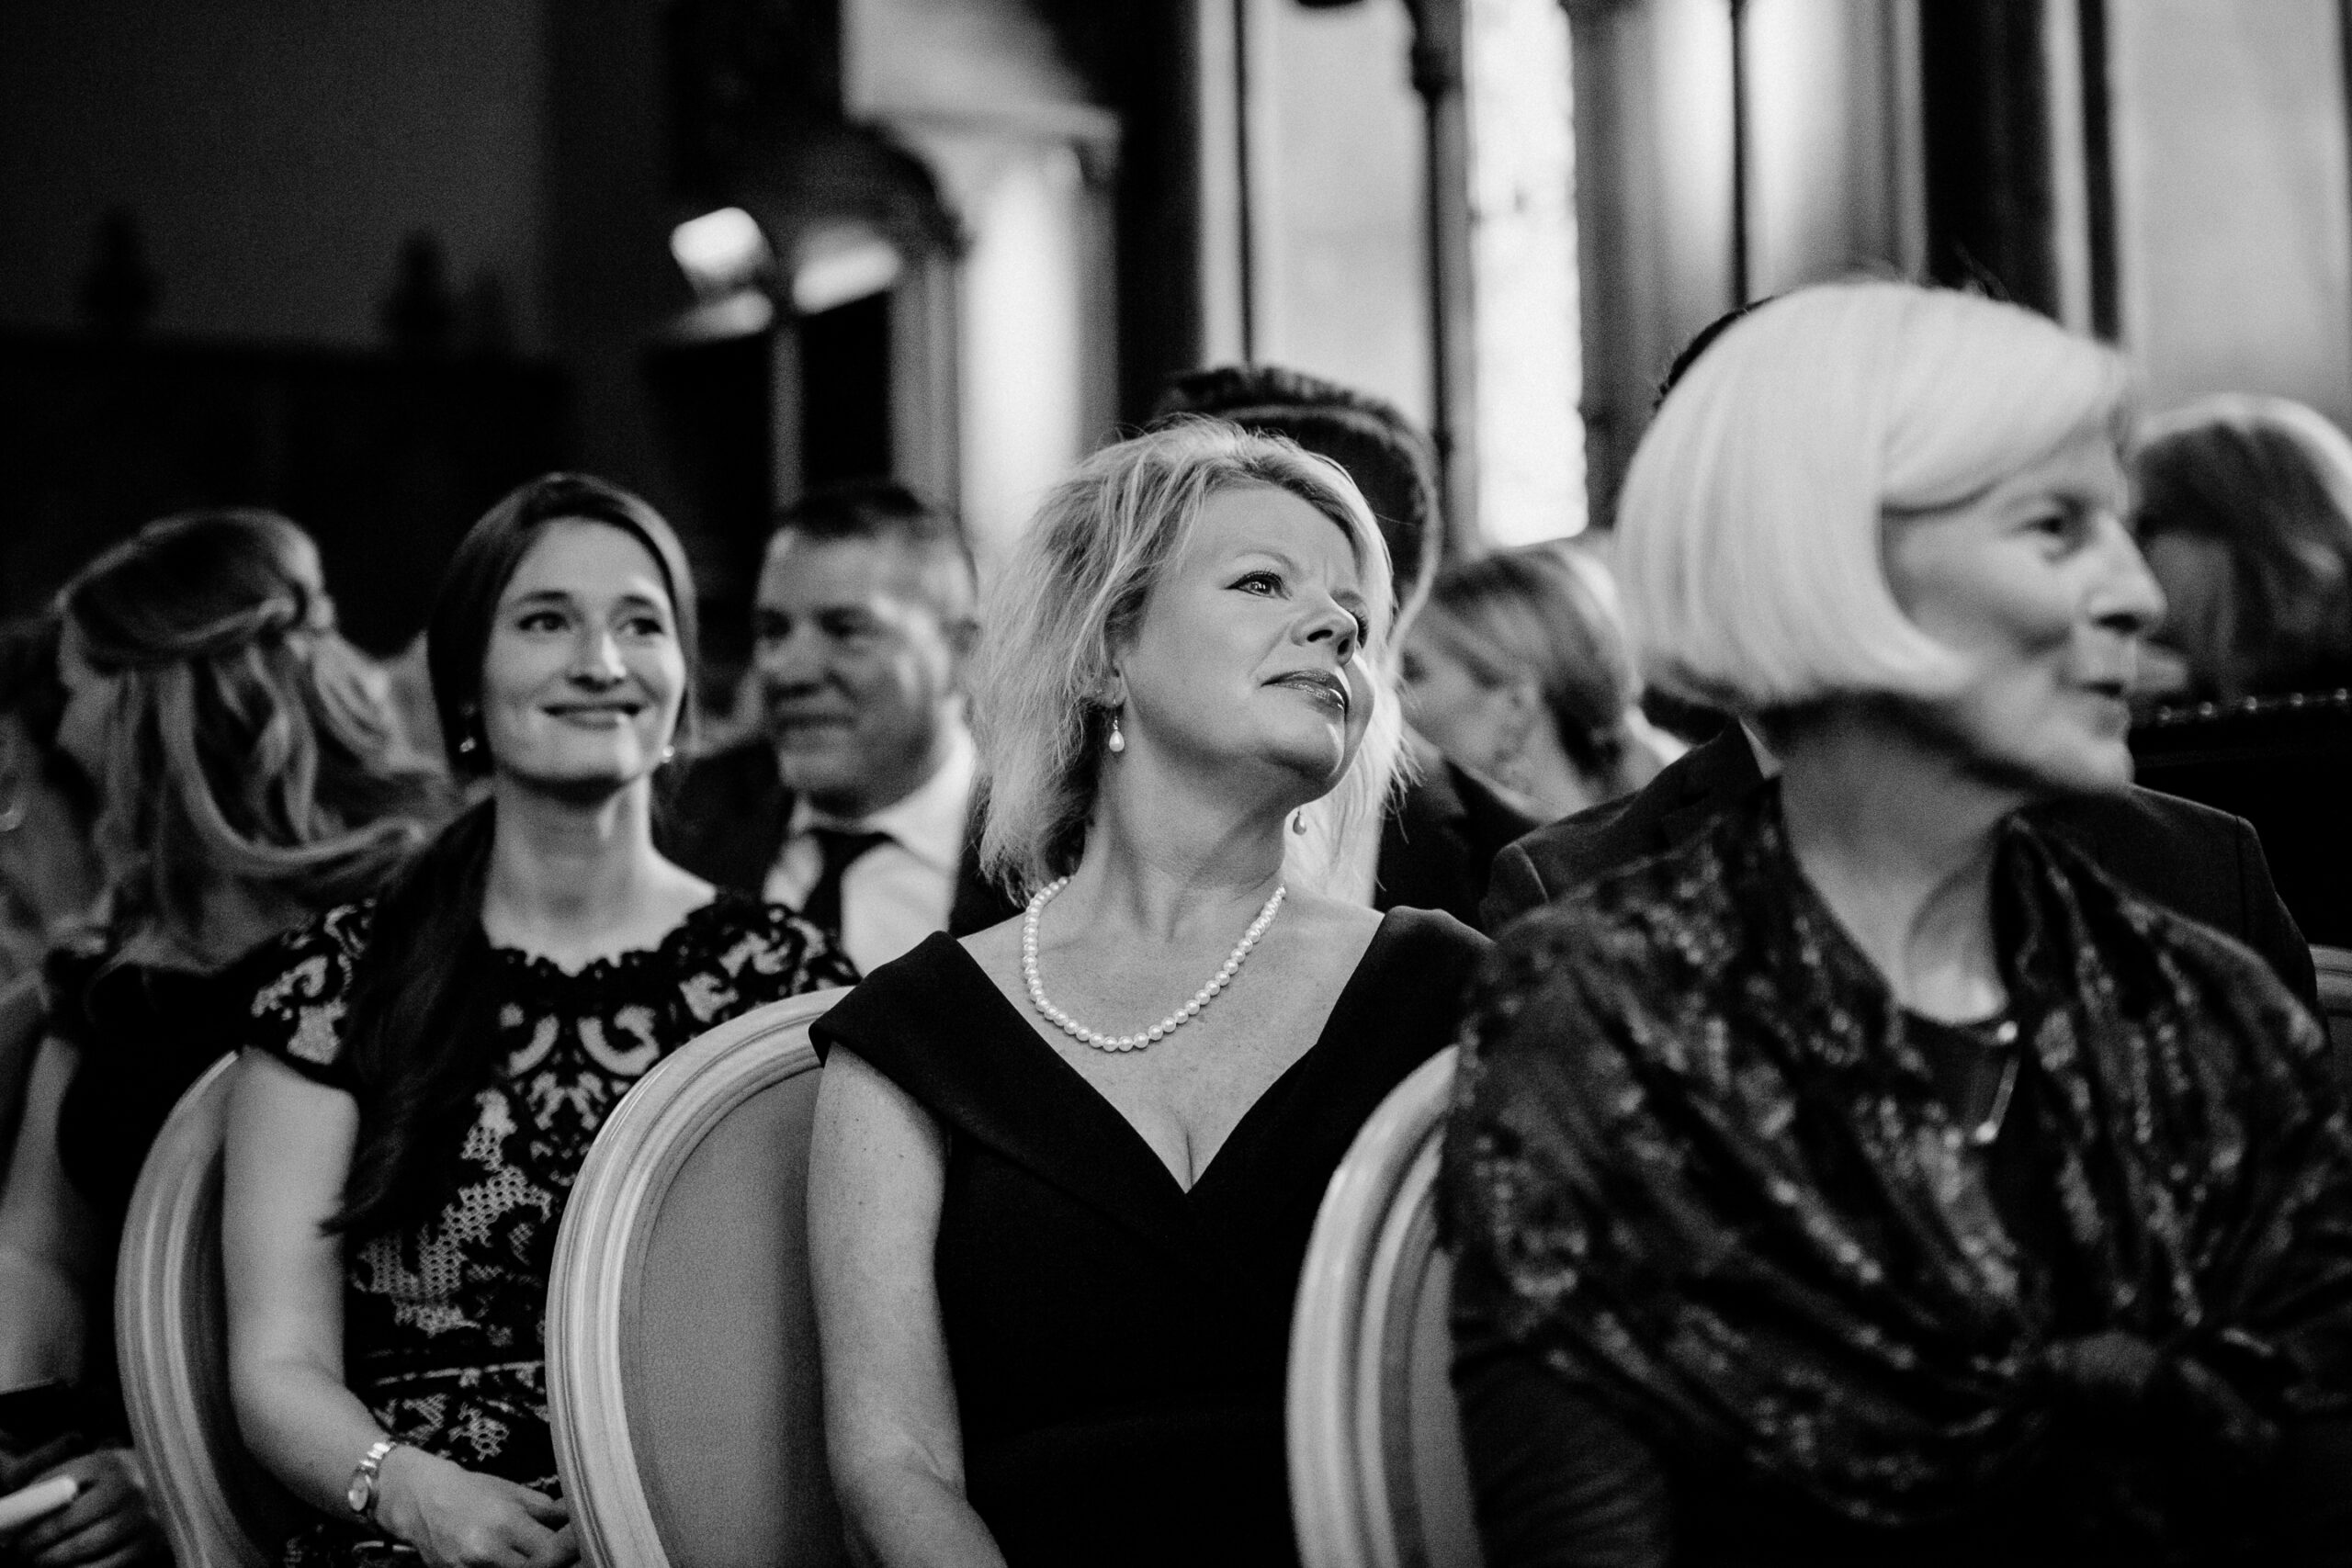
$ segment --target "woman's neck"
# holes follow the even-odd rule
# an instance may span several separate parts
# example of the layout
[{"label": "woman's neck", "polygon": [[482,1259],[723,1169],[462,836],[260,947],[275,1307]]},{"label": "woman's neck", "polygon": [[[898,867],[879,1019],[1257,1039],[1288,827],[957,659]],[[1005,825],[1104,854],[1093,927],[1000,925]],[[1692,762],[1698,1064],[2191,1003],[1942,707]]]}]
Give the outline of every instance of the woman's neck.
[{"label": "woman's neck", "polygon": [[1991,869],[2001,822],[2027,801],[2021,791],[1976,776],[1951,753],[1876,705],[1838,703],[1774,735],[1784,818],[1794,859],[1850,937],[1886,977],[1900,1004],[1932,1017],[1955,1021],[1985,1016],[2005,1003],[1991,928]]},{"label": "woman's neck", "polygon": [[1489,782],[1499,782],[1506,792],[1540,821],[1550,821],[1581,811],[1605,798],[1605,793],[1577,767],[1560,742],[1548,719],[1532,725],[1511,767]]},{"label": "woman's neck", "polygon": [[1072,874],[1069,893],[1090,911],[1090,919],[1156,941],[1177,941],[1205,923],[1220,931],[1229,925],[1232,909],[1261,905],[1283,880],[1288,806],[1273,798],[1240,805],[1205,791],[1189,790],[1161,771],[1141,772],[1129,762],[1111,761],[1098,798],[1080,863]]},{"label": "woman's neck", "polygon": [[483,921],[493,942],[540,951],[569,948],[583,937],[594,948],[595,934],[629,925],[665,864],[652,846],[649,786],[641,782],[597,801],[562,799],[503,779],[494,786],[495,829],[485,883]]}]

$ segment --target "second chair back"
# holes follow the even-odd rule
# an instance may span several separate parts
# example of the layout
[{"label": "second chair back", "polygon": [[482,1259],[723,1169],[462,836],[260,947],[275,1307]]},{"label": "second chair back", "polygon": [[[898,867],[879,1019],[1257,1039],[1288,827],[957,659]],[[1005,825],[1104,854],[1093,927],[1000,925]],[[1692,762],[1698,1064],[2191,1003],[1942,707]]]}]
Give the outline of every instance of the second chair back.
[{"label": "second chair back", "polygon": [[807,1151],[820,1070],[808,1029],[844,992],[830,990],[770,1004],[711,1031],[653,1068],[607,1119],[581,1170],[559,1233],[548,1311],[548,1385],[558,1463],[587,1561],[603,1568],[831,1568],[847,1562],[825,1459],[806,1224]]},{"label": "second chair back", "polygon": [[258,1466],[243,1444],[232,1409],[228,1382],[224,1279],[220,1241],[223,1118],[236,1065],[232,1057],[215,1065],[182,1097],[148,1153],[131,1199],[119,1254],[116,1312],[120,1381],[137,1449],[147,1467],[151,1494],[175,1561],[183,1568],[265,1568],[281,1559],[280,1545],[311,1514]]},{"label": "second chair back", "polygon": [[1450,1261],[1437,1245],[1435,1182],[1455,1056],[1451,1047],[1418,1069],[1391,1093],[1360,1133],[1332,1179],[1312,1234],[1294,1315],[1287,1399],[1290,1479],[1295,1517],[1306,1568],[1479,1568],[1480,1557],[1450,1373]]}]

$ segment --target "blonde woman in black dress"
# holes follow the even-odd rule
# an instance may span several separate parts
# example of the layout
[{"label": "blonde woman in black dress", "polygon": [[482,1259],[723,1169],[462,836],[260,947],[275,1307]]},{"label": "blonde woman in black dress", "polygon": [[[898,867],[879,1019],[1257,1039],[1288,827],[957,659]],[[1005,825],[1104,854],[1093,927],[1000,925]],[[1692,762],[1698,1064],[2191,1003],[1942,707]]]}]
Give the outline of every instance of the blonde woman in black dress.
[{"label": "blonde woman in black dress", "polygon": [[1398,725],[1383,664],[1391,615],[1388,561],[1361,499],[1340,470],[1286,444],[1199,422],[1137,438],[1099,453],[1046,501],[986,615],[976,707],[991,784],[982,854],[1029,896],[1026,916],[958,942],[939,936],[869,977],[817,1031],[831,1054],[814,1134],[810,1205],[831,1461],[854,1546],[876,1563],[1293,1562],[1280,1406],[1290,1309],[1317,1201],[1348,1141],[1385,1092],[1446,1040],[1459,987],[1484,941],[1442,914],[1373,910],[1317,894],[1320,853],[1376,817],[1393,771]]}]

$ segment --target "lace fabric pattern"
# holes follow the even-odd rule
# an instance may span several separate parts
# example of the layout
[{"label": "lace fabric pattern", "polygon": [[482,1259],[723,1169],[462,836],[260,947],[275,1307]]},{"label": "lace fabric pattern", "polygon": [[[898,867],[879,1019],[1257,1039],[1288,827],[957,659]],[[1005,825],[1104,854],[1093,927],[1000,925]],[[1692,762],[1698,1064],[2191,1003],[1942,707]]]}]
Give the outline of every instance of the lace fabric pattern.
[{"label": "lace fabric pattern", "polygon": [[[544,1305],[558,1227],[577,1171],[613,1106],[660,1058],[727,1019],[773,1000],[854,980],[855,973],[821,933],[779,907],[725,892],[674,929],[661,944],[570,972],[510,949],[494,952],[503,1070],[481,1093],[459,1152],[449,1193],[430,1224],[353,1240],[346,1252],[345,1363],[348,1381],[387,1432],[430,1453],[553,1494],[557,1489],[545,1387]],[[373,909],[357,904],[334,910],[286,942],[285,960],[254,999],[254,1043],[309,1077],[349,1092],[340,1035],[356,961],[367,942]],[[308,1530],[288,1543],[288,1564],[360,1563],[372,1549],[350,1524]]]}]

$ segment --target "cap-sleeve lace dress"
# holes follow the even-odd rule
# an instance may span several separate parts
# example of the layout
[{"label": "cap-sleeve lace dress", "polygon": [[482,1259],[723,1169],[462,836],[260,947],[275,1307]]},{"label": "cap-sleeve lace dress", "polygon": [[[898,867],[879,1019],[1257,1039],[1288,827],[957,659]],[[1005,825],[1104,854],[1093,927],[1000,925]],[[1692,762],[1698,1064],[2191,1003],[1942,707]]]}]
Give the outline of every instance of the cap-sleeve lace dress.
[{"label": "cap-sleeve lace dress", "polygon": [[[511,949],[492,950],[504,1067],[480,1097],[446,1202],[424,1226],[353,1239],[346,1247],[345,1379],[390,1436],[462,1465],[552,1493],[558,1491],[546,1392],[543,1338],[545,1297],[562,1208],[590,1145],[615,1104],[659,1059],[712,1027],[759,1005],[856,977],[822,934],[779,907],[725,891],[676,926],[660,944],[569,971]],[[283,941],[284,960],[253,999],[253,1043],[314,1081],[349,1093],[354,1086],[344,1059],[345,1014],[356,959],[366,945],[374,910],[365,903],[338,908]],[[287,1564],[367,1564],[388,1560],[389,1542],[372,1541],[349,1521],[318,1524],[288,1542]]]}]

